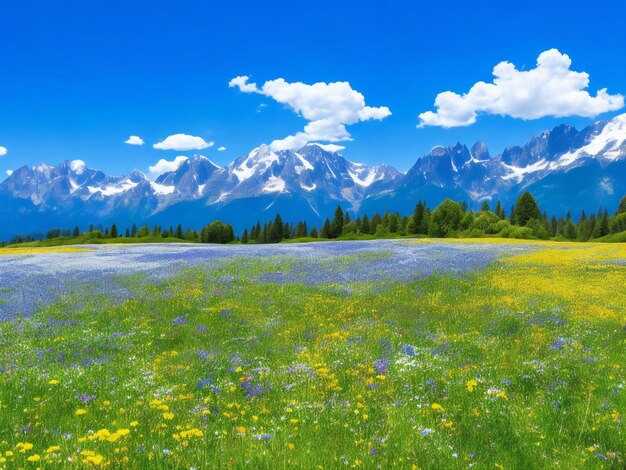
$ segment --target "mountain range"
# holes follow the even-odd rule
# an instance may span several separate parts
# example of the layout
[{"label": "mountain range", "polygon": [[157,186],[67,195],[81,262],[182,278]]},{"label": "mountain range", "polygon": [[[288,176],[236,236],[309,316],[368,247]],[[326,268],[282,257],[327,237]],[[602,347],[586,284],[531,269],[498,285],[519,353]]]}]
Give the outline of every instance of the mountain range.
[{"label": "mountain range", "polygon": [[53,228],[87,227],[90,223],[117,224],[122,228],[133,223],[166,226],[177,224],[198,228],[215,219],[230,223],[239,231],[259,220],[269,220],[279,213],[287,220],[304,220],[317,226],[340,205],[354,214],[393,211],[409,215],[419,199],[434,207],[447,197],[467,202],[470,207],[477,207],[483,201],[501,200],[508,208],[522,191],[532,191],[543,211],[563,216],[570,209],[575,216],[582,210],[614,209],[626,191],[626,113],[609,120],[597,122],[579,131],[571,125],[561,125],[538,135],[522,146],[509,146],[500,155],[492,156],[484,143],[478,142],[469,148],[461,143],[449,147],[437,146],[421,157],[405,174],[388,165],[370,166],[349,161],[339,153],[326,151],[323,145],[309,144],[297,150],[274,151],[264,144],[222,168],[200,154],[184,161],[174,170],[162,174],[153,181],[137,170],[125,176],[112,176],[88,167],[81,160],[65,161],[56,166],[43,163],[34,167],[24,166],[14,171],[0,186],[0,239],[7,239],[15,235],[41,232]]}]

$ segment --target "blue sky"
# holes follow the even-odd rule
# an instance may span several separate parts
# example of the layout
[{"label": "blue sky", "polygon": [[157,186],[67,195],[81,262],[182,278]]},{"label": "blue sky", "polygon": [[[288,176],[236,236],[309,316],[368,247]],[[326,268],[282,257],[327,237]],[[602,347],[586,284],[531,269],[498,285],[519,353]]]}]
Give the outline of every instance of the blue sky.
[{"label": "blue sky", "polygon": [[[195,151],[159,150],[151,146],[173,134],[185,133],[216,144],[198,152],[223,165],[261,144],[301,132],[308,121],[267,94],[243,92],[227,85],[234,77],[246,75],[260,87],[267,81],[282,78],[288,83],[349,82],[351,88],[363,94],[368,107],[389,107],[391,115],[380,120],[372,119],[346,126],[353,141],[337,143],[347,147],[342,153],[354,161],[391,164],[404,171],[435,145],[484,140],[494,154],[509,144],[522,143],[543,130],[565,121],[582,127],[600,118],[609,118],[625,110],[612,110],[595,117],[544,117],[528,120],[481,113],[473,125],[447,128],[436,126],[417,127],[419,113],[433,111],[436,94],[446,91],[465,94],[477,81],[492,81],[492,68],[501,61],[511,61],[520,71],[534,68],[541,52],[554,48],[572,58],[571,70],[590,74],[590,95],[605,87],[610,95],[626,94],[626,43],[623,32],[626,7],[622,2],[495,2],[328,1],[302,2],[106,1],[9,1],[0,3],[0,145],[9,150],[0,160],[0,172],[45,161],[55,164],[64,159],[83,159],[89,166],[120,175],[135,168],[145,171],[160,158],[171,160],[178,155],[192,155]],[[123,143],[131,135],[140,136],[146,143],[140,147]]]}]

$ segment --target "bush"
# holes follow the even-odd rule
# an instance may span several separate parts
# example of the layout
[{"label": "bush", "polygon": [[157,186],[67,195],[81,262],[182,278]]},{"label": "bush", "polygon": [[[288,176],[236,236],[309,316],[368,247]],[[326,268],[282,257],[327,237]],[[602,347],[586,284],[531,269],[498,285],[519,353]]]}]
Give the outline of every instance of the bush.
[{"label": "bush", "polygon": [[485,230],[486,235],[487,234],[500,234],[504,231],[512,228],[511,224],[506,220],[499,220],[498,222],[490,224]]},{"label": "bush", "polygon": [[435,237],[448,237],[453,235],[459,228],[461,220],[464,215],[462,205],[449,199],[445,199],[432,214],[430,220],[429,235]]},{"label": "bush", "polygon": [[472,228],[482,230],[486,230],[490,225],[495,224],[501,221],[499,217],[495,214],[491,212],[481,211],[475,219]]}]

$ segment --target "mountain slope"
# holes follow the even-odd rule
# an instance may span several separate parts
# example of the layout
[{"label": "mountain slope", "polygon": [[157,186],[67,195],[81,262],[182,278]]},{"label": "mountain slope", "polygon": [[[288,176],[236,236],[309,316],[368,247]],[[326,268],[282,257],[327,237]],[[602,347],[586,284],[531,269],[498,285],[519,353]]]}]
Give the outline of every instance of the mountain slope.
[{"label": "mountain slope", "polygon": [[122,176],[110,176],[98,170],[90,169],[80,160],[62,162],[56,167],[43,163],[34,167],[21,167],[0,184],[0,239],[54,228],[116,223],[123,227],[133,223],[171,225],[180,223],[197,228],[216,218],[233,224],[239,232],[256,221],[272,219],[278,211],[287,220],[303,220],[318,225],[340,205],[354,213],[370,213],[390,210],[409,214],[419,199],[434,207],[447,197],[467,202],[470,207],[476,207],[483,201],[501,200],[507,209],[521,192],[529,190],[535,195],[542,209],[562,215],[569,209],[575,215],[584,209],[594,211],[601,206],[612,210],[626,191],[626,113],[607,121],[597,122],[580,131],[571,126],[561,125],[534,137],[525,145],[508,147],[500,155],[493,157],[484,143],[478,141],[470,148],[461,143],[448,147],[438,146],[422,157],[404,175],[388,165],[370,166],[349,161],[340,154],[326,151],[320,145],[310,144],[298,150],[274,151],[264,144],[222,168],[201,155],[183,161],[178,167],[150,181],[138,170]]}]

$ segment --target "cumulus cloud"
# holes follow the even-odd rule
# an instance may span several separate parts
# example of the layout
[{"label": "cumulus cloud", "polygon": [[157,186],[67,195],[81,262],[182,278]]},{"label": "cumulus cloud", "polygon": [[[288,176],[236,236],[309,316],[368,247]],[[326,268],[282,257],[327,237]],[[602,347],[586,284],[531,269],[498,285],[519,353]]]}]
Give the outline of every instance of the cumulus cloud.
[{"label": "cumulus cloud", "polygon": [[13,170],[6,170],[6,174],[9,176],[11,176],[13,174]]},{"label": "cumulus cloud", "polygon": [[466,126],[476,123],[478,113],[493,114],[529,120],[549,116],[557,117],[574,116],[593,117],[604,112],[618,110],[624,106],[624,97],[619,94],[609,95],[606,88],[598,90],[594,97],[586,90],[589,84],[589,74],[585,72],[577,72],[570,69],[571,59],[567,54],[563,54],[556,49],[551,49],[541,53],[538,58],[536,67],[527,71],[517,70],[515,65],[506,61],[501,62],[493,68],[493,83],[476,82],[467,93],[461,95],[450,91],[439,93],[435,100],[436,112],[429,111],[420,114],[418,127],[431,126],[449,127]]},{"label": "cumulus cloud", "polygon": [[227,150],[225,146],[220,146],[217,150],[221,152]]},{"label": "cumulus cloud", "polygon": [[8,149],[6,147],[0,146],[0,157],[4,156],[8,153]]},{"label": "cumulus cloud", "polygon": [[133,135],[131,135],[124,143],[131,145],[143,145],[144,143],[143,139],[141,137]]},{"label": "cumulus cloud", "polygon": [[315,143],[313,144],[317,145],[324,150],[328,152],[334,153],[345,149],[345,146],[343,146],[335,144],[325,144]]},{"label": "cumulus cloud", "polygon": [[176,170],[180,165],[189,158],[185,156],[177,156],[174,160],[170,161],[164,159],[160,159],[155,165],[149,166],[149,170],[151,177],[155,178],[159,176],[164,173]]},{"label": "cumulus cloud", "polygon": [[212,142],[206,142],[203,138],[184,134],[175,134],[169,136],[165,139],[153,145],[153,148],[164,150],[176,150],[180,151],[193,150],[199,150],[211,147],[215,144]]},{"label": "cumulus cloud", "polygon": [[348,82],[335,82],[329,83],[319,82],[311,85],[300,82],[290,83],[281,78],[267,81],[259,88],[256,83],[248,83],[249,76],[239,76],[229,81],[229,87],[238,87],[242,92],[260,94],[271,98],[280,103],[286,105],[309,122],[302,131],[282,139],[273,141],[271,146],[274,150],[295,149],[314,141],[330,142],[349,141],[351,137],[345,126],[372,119],[381,120],[392,114],[388,107],[371,107],[366,105],[364,96],[352,88]]}]

